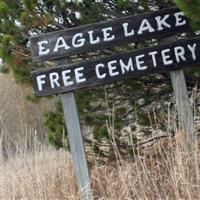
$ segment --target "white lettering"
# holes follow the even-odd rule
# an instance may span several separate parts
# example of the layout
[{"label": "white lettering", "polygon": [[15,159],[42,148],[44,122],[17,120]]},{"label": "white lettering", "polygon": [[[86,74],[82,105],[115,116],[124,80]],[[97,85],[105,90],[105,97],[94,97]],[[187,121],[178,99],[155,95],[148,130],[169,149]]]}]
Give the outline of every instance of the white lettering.
[{"label": "white lettering", "polygon": [[[84,37],[83,39],[82,36],[83,38],[83,33],[78,33],[74,35],[72,39],[72,45],[76,48],[82,47],[84,45],[85,41]],[[80,39],[77,39],[78,38]]]},{"label": "white lettering", "polygon": [[136,66],[138,70],[146,70],[147,68],[147,66],[140,66],[145,63],[144,62],[143,60],[139,60],[145,56],[144,54],[141,55],[139,55],[135,57],[136,62]]},{"label": "white lettering", "polygon": [[66,50],[71,48],[66,44],[66,43],[63,37],[58,37],[57,41],[56,42],[55,48],[53,50],[54,52],[58,52],[58,49],[63,48],[67,49]]},{"label": "white lettering", "polygon": [[51,50],[42,45],[47,45],[48,43],[48,41],[46,40],[42,41],[41,41],[36,44],[39,46],[39,54],[40,56],[48,54],[50,51]]},{"label": "white lettering", "polygon": [[174,14],[176,21],[175,26],[182,26],[186,24],[187,23],[186,19],[183,19],[184,15],[184,12],[180,11],[181,12],[178,12]]},{"label": "white lettering", "polygon": [[77,68],[74,70],[75,74],[76,82],[79,83],[86,81],[86,78],[83,77],[83,72],[82,72],[84,69],[84,67],[78,67],[80,68]]},{"label": "white lettering", "polygon": [[163,49],[161,53],[162,57],[162,58],[164,65],[169,65],[174,63],[172,62],[174,61],[170,60],[170,55],[166,55],[166,53],[170,52],[170,49],[165,49],[164,51]]},{"label": "white lettering", "polygon": [[88,31],[90,44],[95,44],[100,42],[100,38],[98,37],[95,39],[94,40],[93,35],[94,31]]},{"label": "white lettering", "polygon": [[100,70],[99,72],[100,68],[104,68],[105,67],[104,64],[100,63],[101,64],[97,64],[95,68],[96,74],[98,79],[102,79],[106,77],[106,73],[100,74]]},{"label": "white lettering", "polygon": [[187,45],[189,50],[191,51],[193,60],[196,60],[196,51],[195,53],[197,44],[195,42],[192,46],[189,44]]},{"label": "white lettering", "polygon": [[106,27],[108,28],[103,28],[102,30],[104,38],[104,41],[110,41],[114,39],[115,39],[115,35],[110,35],[112,34],[108,31],[112,31],[112,27]]},{"label": "white lettering", "polygon": [[178,46],[174,48],[174,51],[177,63],[180,63],[181,60],[186,61],[185,54],[185,49],[183,47],[179,46]]},{"label": "white lettering", "polygon": [[59,76],[58,73],[54,72],[53,73],[49,73],[51,74],[49,75],[51,88],[55,88],[55,86],[60,87],[60,85],[58,81],[59,80]]},{"label": "white lettering", "polygon": [[156,30],[152,27],[147,19],[144,19],[141,24],[139,28],[138,34],[141,35],[139,34],[143,34],[144,31],[149,31],[150,33],[155,31]]},{"label": "white lettering", "polygon": [[62,78],[64,86],[69,86],[73,84],[73,82],[71,79],[70,81],[71,77],[71,76],[67,74],[71,73],[71,71],[69,68],[68,70],[64,70],[62,73]]},{"label": "white lettering", "polygon": [[169,18],[169,14],[165,15],[163,18],[160,16],[155,17],[157,23],[158,31],[160,31],[164,29],[164,27],[171,28],[171,27],[172,26],[165,21]]},{"label": "white lettering", "polygon": [[121,68],[122,74],[125,74],[126,72],[127,70],[127,72],[130,71],[134,71],[132,58],[129,58],[128,62],[126,65],[122,59],[119,60],[119,61]]},{"label": "white lettering", "polygon": [[150,52],[149,54],[152,58],[154,68],[155,67],[157,66],[157,63],[155,55],[159,54],[158,53],[157,51],[152,51],[154,52]]},{"label": "white lettering", "polygon": [[119,72],[117,71],[113,71],[117,69],[117,67],[116,66],[112,66],[118,62],[115,60],[108,62],[108,65],[109,73],[111,77],[114,76],[119,75]]},{"label": "white lettering", "polygon": [[36,79],[37,79],[38,90],[40,91],[43,90],[43,89],[42,85],[45,84],[45,80],[41,80],[46,78],[46,75],[39,75],[39,77],[38,75]]},{"label": "white lettering", "polygon": [[132,30],[128,32],[128,23],[123,23],[122,25],[124,30],[124,34],[126,38],[127,37],[134,35],[134,31],[132,28]]}]

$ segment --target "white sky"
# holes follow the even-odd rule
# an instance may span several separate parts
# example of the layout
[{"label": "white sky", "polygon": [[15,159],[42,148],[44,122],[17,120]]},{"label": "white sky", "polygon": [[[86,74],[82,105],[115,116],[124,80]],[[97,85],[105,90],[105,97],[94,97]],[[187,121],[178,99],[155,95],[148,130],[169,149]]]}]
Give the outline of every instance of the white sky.
[{"label": "white sky", "polygon": [[3,63],[3,62],[1,58],[0,59],[0,67]]}]

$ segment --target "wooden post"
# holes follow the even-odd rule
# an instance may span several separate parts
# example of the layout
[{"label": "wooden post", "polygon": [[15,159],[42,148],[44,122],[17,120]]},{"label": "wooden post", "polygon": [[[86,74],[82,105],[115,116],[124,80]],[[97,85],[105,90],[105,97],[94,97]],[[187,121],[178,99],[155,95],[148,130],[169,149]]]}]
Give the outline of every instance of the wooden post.
[{"label": "wooden post", "polygon": [[68,136],[72,155],[73,163],[74,161],[75,170],[78,186],[80,192],[81,200],[91,200],[93,199],[92,194],[90,183],[88,168],[85,153],[83,140],[81,132],[79,120],[78,113],[75,101],[74,93],[72,92],[70,93],[66,93],[61,95],[62,104],[64,112],[65,122],[68,132]]},{"label": "wooden post", "polygon": [[194,144],[195,129],[194,118],[188,95],[188,93],[185,78],[183,70],[180,70],[176,71],[170,72],[170,75],[172,83],[174,93],[176,101],[177,108],[180,126],[180,128],[184,130],[187,134],[187,140],[190,147],[192,147]]},{"label": "wooden post", "polygon": [[[80,194],[80,199],[83,200],[92,200],[93,198],[89,175],[89,172],[86,159],[84,144],[82,135],[81,130],[79,117],[75,99],[74,95],[74,91],[69,93],[65,93],[60,95],[64,114],[65,123],[68,133],[68,137],[72,156],[73,162],[75,169],[75,173]],[[56,62],[58,64],[62,64],[66,63],[66,59],[63,59]]]},{"label": "wooden post", "polygon": [[[178,70],[176,71],[171,71],[170,74],[171,80],[176,102],[178,114],[180,128],[187,133],[187,143],[190,149],[194,144],[194,133],[195,129],[194,118],[188,94],[185,78],[183,70]],[[166,38],[164,42],[161,42],[164,44],[170,42],[175,42],[176,40],[176,36],[172,36],[167,38]]]}]

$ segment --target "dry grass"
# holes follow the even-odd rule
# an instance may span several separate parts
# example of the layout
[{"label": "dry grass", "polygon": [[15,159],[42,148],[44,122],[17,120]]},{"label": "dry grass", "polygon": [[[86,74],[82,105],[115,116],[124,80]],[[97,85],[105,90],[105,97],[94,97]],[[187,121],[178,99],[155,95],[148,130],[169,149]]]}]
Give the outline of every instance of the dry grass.
[{"label": "dry grass", "polygon": [[0,170],[0,178],[1,176],[0,187],[1,194],[0,196],[2,200],[14,200],[12,199],[21,200],[41,200],[46,199],[50,200],[63,199],[76,199],[76,187],[75,180],[73,174],[72,165],[69,156],[66,152],[60,151],[56,151],[52,149],[47,148],[34,153],[21,155],[14,159],[9,159],[8,161],[1,163]]},{"label": "dry grass", "polygon": [[[182,199],[189,200],[200,199],[200,151],[198,145],[190,152],[185,149],[183,143],[176,145],[177,141],[173,139],[164,139],[155,145],[142,149],[134,161],[125,161],[113,162],[102,165],[94,164],[90,170],[95,199],[121,200],[124,199],[149,199],[147,200],[161,199],[179,200]],[[51,200],[78,199],[78,195],[70,155],[64,151],[57,151],[48,147],[44,147],[30,153],[22,153],[15,158],[10,158],[6,161],[1,160],[0,169],[0,175],[1,179],[0,183],[1,199],[4,200],[19,199],[28,200]]]},{"label": "dry grass", "polygon": [[[33,107],[24,101],[21,89],[17,88],[12,79],[3,79],[0,76],[0,92],[1,96],[0,101],[0,200],[75,200],[79,198],[70,154],[62,150],[58,151],[40,143],[41,139],[40,134],[43,130],[41,126],[41,110],[48,105],[44,102],[33,108]],[[189,152],[185,147],[185,138],[183,133],[179,133],[174,139],[168,138],[162,139],[150,146],[142,147],[138,148],[138,153],[134,160],[121,160],[110,162],[109,161],[104,165],[100,165],[94,160],[90,168],[90,172],[95,199],[102,200],[187,200],[196,200],[200,199],[200,146],[198,142],[195,144],[193,149]]]}]

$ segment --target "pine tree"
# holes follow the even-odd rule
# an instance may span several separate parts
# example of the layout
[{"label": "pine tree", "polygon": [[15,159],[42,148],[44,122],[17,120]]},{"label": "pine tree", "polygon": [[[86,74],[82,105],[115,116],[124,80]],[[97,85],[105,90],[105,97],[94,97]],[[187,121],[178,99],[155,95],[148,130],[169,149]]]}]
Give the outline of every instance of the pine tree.
[{"label": "pine tree", "polygon": [[200,28],[200,0],[192,0],[194,1],[188,0],[176,0],[177,5],[183,10],[188,17],[192,20],[192,24],[194,29],[199,30]]}]

